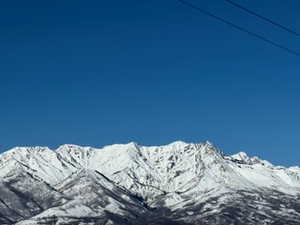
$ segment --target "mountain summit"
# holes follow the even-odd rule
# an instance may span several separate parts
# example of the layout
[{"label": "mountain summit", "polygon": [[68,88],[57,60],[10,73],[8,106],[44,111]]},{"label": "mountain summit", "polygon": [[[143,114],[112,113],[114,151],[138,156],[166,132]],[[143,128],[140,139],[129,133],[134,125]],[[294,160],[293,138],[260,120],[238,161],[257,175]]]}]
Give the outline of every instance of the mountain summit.
[{"label": "mountain summit", "polygon": [[252,225],[256,224],[289,225],[300,224],[300,167],[292,167],[288,168],[276,166],[265,160],[248,156],[243,152],[230,156],[224,154],[209,142],[199,143],[187,143],[179,141],[162,146],[142,146],[136,143],[110,145],[99,149],[74,145],[64,145],[55,150],[51,150],[46,147],[16,147],[0,155],[0,224],[32,225],[37,224],[58,224],[141,225],[190,225],[194,224],[205,225]]}]

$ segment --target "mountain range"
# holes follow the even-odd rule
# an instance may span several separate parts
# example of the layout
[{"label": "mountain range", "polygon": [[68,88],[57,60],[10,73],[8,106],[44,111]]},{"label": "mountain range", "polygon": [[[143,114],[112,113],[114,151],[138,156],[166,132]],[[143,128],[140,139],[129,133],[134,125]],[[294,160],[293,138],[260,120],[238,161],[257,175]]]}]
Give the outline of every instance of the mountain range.
[{"label": "mountain range", "polygon": [[84,147],[73,145],[62,145],[57,150],[52,150],[46,147],[17,147],[0,154],[0,225],[9,225],[13,224],[20,225],[87,225],[224,225],[300,225],[300,166],[288,168],[274,165],[257,157],[249,157],[246,153],[242,152],[232,155],[225,154],[209,142],[197,143],[187,143],[179,141],[162,146],[142,146],[136,143],[110,145],[99,149],[90,147]]}]

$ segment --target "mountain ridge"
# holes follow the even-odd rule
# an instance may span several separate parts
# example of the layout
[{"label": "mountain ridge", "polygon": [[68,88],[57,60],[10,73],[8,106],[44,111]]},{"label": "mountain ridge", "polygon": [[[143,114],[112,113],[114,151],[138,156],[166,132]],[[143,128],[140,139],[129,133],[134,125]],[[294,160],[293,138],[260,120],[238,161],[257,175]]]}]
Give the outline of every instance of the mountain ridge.
[{"label": "mountain ridge", "polygon": [[[0,177],[2,181],[0,185],[0,211],[4,212],[0,221],[4,224],[75,224],[95,224],[142,224],[143,217],[148,224],[223,224],[247,224],[251,225],[264,218],[266,224],[275,224],[274,217],[288,225],[286,217],[293,222],[289,224],[300,223],[300,167],[287,167],[275,166],[269,162],[255,157],[249,157],[246,153],[242,152],[230,156],[225,154],[208,141],[201,143],[188,143],[180,141],[161,146],[144,146],[134,143],[109,145],[102,148],[97,148],[67,144],[52,150],[47,147],[16,147],[0,155]],[[46,204],[44,199],[51,199]],[[249,218],[250,211],[254,216]],[[243,220],[250,222],[242,223]]]}]

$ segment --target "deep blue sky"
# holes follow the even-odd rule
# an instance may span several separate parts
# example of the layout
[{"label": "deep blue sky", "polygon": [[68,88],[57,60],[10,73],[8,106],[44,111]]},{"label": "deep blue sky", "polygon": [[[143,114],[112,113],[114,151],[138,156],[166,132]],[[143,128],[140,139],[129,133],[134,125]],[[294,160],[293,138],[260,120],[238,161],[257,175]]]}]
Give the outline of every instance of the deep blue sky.
[{"label": "deep blue sky", "polygon": [[[40,145],[54,148],[65,143],[96,146],[133,141],[146,145],[165,144],[175,140],[196,142],[210,140],[226,153],[245,151],[251,155],[257,155],[277,164],[290,165],[299,165],[300,151],[299,127],[300,123],[300,81],[299,72],[300,58],[277,49],[204,16],[174,0],[158,0],[150,1],[130,0],[124,1],[68,0],[36,1],[13,0],[0,2],[0,123],[1,151],[19,145]],[[250,29],[300,51],[300,39],[262,22],[230,6],[224,0],[190,0],[200,6]],[[239,0],[240,3],[300,32],[300,1],[285,0],[283,5],[282,0]]]}]

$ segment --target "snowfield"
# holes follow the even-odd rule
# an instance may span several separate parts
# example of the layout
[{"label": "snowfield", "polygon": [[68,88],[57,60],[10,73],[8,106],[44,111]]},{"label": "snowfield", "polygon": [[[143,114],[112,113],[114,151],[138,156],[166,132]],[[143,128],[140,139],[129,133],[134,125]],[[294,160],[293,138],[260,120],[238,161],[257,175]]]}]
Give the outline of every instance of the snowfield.
[{"label": "snowfield", "polygon": [[106,146],[100,149],[70,145],[64,145],[55,150],[51,150],[46,147],[16,147],[0,155],[0,224],[15,224],[19,225],[40,224],[62,224],[145,225],[184,225],[193,224],[210,225],[251,224],[293,225],[300,224],[300,167],[293,167],[287,168],[273,165],[269,162],[255,157],[249,157],[246,153],[242,152],[229,156],[223,153],[209,142],[199,143],[187,143],[178,141],[164,146],[141,146],[136,143],[121,144]]}]

